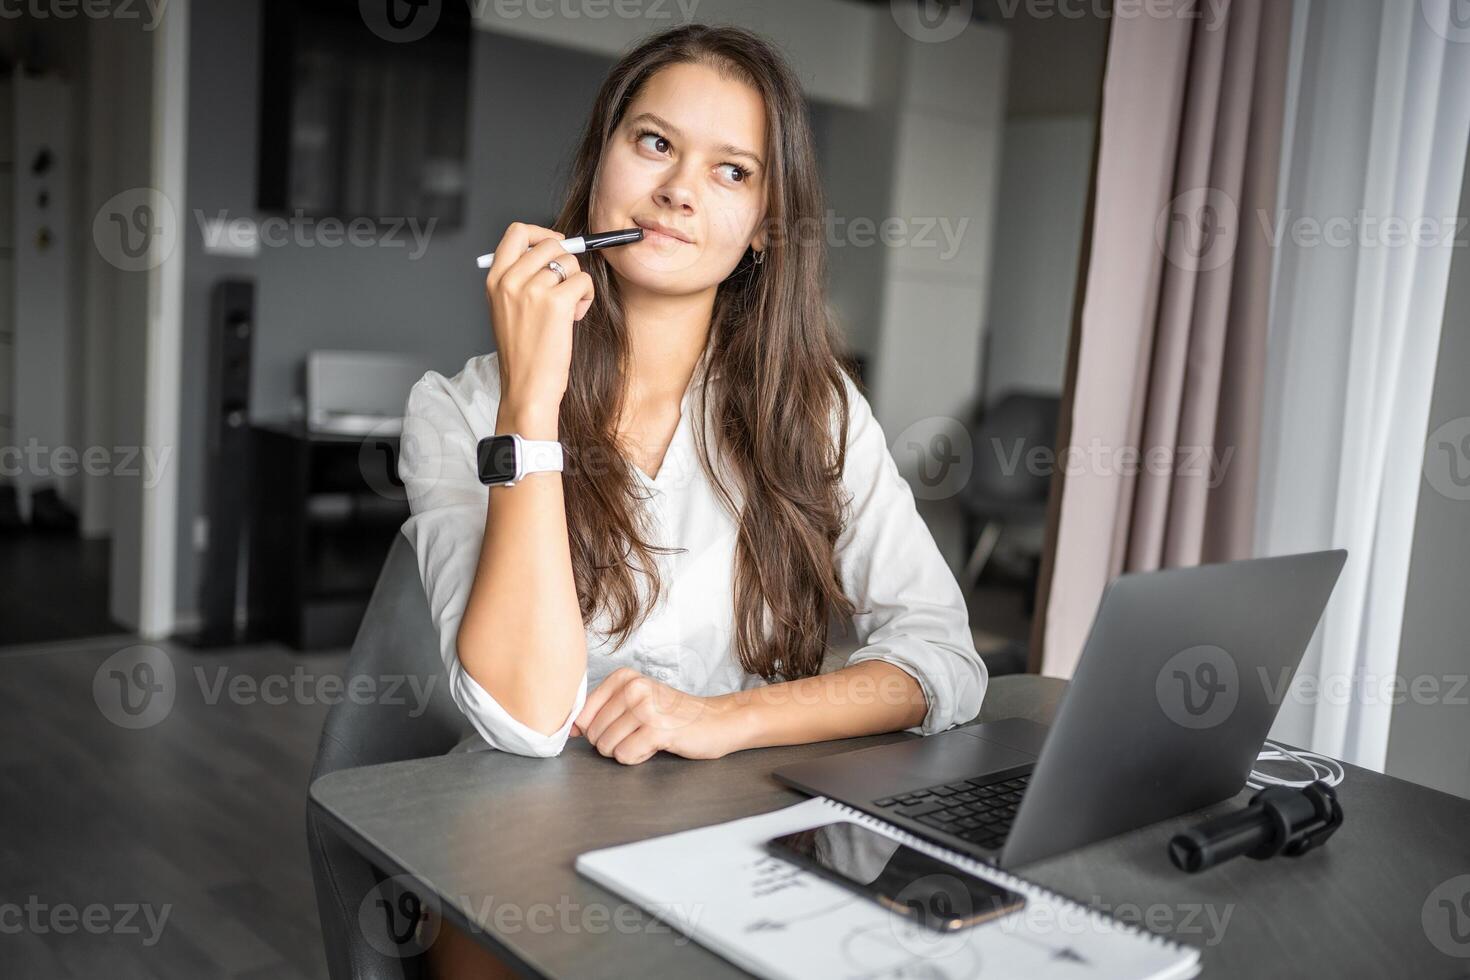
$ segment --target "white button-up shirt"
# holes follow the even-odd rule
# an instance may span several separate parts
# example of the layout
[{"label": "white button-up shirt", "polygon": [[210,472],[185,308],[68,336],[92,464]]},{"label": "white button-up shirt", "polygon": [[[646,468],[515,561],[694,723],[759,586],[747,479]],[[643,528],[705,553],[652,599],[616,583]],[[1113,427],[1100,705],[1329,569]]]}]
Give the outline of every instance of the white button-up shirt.
[{"label": "white button-up shirt", "polygon": [[[478,480],[476,446],[495,432],[499,398],[498,354],[475,356],[451,379],[431,370],[414,385],[407,400],[399,468],[412,511],[402,530],[414,546],[454,700],[489,746],[524,755],[549,756],[560,753],[590,688],[624,665],[688,694],[714,696],[765,684],[759,676],[745,672],[734,655],[734,562],[737,526],[700,464],[692,428],[698,386],[719,383],[719,376],[707,377],[703,357],[681,401],[680,420],[655,478],[630,467],[649,497],[638,504],[651,510],[654,544],[682,548],[682,552],[656,556],[665,591],[649,618],[619,647],[604,633],[601,615],[587,629],[588,662],[573,707],[558,731],[543,734],[514,718],[461,666],[456,641],[478,564],[490,490]],[[908,732],[932,734],[976,717],[989,679],[973,643],[963,594],[916,508],[911,489],[898,470],[866,398],[844,374],[851,410],[843,483],[850,497],[849,522],[836,541],[835,554],[843,585],[858,610],[852,621],[861,644],[847,664],[880,659],[894,664],[918,680],[929,706],[922,722]],[[706,445],[715,450],[713,430],[706,419]],[[634,577],[646,599],[645,577]],[[727,479],[738,504],[739,487]]]}]

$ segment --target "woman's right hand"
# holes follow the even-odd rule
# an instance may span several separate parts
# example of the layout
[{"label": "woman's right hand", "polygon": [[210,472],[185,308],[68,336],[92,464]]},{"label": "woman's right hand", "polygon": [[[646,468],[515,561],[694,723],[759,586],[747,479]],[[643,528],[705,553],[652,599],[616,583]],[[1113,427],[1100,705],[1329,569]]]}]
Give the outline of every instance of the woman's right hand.
[{"label": "woman's right hand", "polygon": [[[555,421],[567,386],[571,356],[573,323],[584,316],[595,297],[592,278],[581,270],[577,257],[564,251],[558,242],[566,237],[562,233],[532,224],[513,221],[494,250],[496,257],[486,277],[486,289],[499,356],[502,410],[509,409],[511,415],[535,415]],[[556,273],[547,266],[554,259],[567,271],[567,280],[559,283]]]}]

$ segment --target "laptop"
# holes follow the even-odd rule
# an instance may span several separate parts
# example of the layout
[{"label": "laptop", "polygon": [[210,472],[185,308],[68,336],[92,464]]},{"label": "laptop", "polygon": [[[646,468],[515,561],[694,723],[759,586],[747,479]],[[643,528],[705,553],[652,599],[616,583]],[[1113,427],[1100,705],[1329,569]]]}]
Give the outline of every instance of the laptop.
[{"label": "laptop", "polygon": [[774,770],[777,780],[805,793],[834,799],[957,851],[1003,867],[1016,867],[1228,799],[1242,790],[1346,559],[1346,551],[1336,550],[1120,576],[1106,588],[1081,658],[1049,727],[1018,718],[975,724],[920,738],[809,760]]}]

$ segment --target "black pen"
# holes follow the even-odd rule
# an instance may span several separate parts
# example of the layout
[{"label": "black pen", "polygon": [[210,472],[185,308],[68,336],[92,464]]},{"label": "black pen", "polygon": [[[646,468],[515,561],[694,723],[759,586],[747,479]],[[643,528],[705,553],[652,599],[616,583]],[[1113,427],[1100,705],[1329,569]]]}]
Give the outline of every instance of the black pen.
[{"label": "black pen", "polygon": [[[565,251],[570,254],[581,254],[587,251],[632,243],[643,239],[644,232],[641,226],[627,229],[611,231],[564,239],[560,243]],[[491,267],[495,256],[493,252],[477,257],[477,266],[481,269],[487,269]]]}]

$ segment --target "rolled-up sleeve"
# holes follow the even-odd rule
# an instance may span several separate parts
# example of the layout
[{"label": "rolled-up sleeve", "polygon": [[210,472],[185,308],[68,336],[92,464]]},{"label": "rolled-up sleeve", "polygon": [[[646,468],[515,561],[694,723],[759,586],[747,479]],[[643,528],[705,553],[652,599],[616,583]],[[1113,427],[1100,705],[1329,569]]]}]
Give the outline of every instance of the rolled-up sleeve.
[{"label": "rolled-up sleeve", "polygon": [[432,370],[413,386],[406,402],[398,472],[407,494],[411,515],[401,529],[415,549],[421,579],[436,628],[453,700],[488,746],[521,755],[547,757],[561,753],[573,722],[586,701],[588,680],[585,670],[572,709],[559,729],[549,734],[538,732],[512,716],[464,669],[458,655],[458,634],[476,573],[483,538],[489,491],[477,478],[476,449],[479,439],[494,432],[498,399],[493,383],[483,380],[485,375],[498,376],[495,364],[479,366],[472,360],[463,373],[450,380]]},{"label": "rolled-up sleeve", "polygon": [[988,673],[973,643],[964,596],[916,506],[912,490],[899,471],[869,403],[851,380],[844,377],[848,390],[850,418],[843,482],[850,497],[849,521],[837,541],[836,555],[845,590],[857,609],[852,622],[863,645],[849,658],[848,665],[870,660],[889,661],[916,678],[929,707],[921,724],[906,731],[927,736],[976,717],[988,684]]}]

